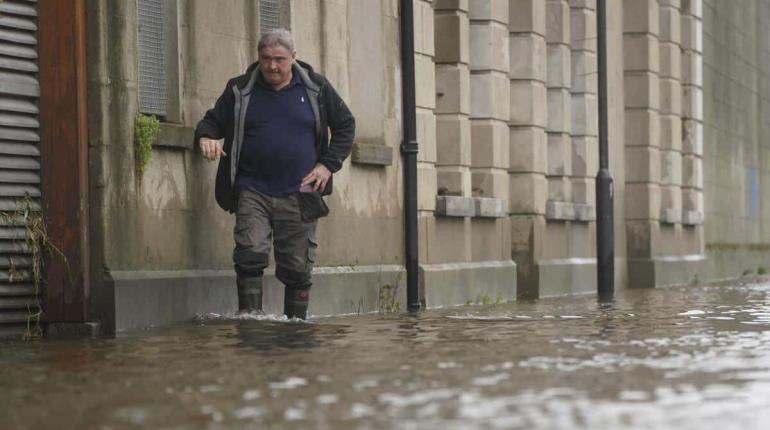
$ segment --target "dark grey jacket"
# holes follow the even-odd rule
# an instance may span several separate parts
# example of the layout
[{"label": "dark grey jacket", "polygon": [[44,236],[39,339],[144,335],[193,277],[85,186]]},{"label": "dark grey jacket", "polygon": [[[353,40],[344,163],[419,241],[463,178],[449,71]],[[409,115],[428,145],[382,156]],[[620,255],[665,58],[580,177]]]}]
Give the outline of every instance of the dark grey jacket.
[{"label": "dark grey jacket", "polygon": [[[217,203],[226,211],[234,212],[237,204],[237,196],[234,189],[234,185],[243,142],[245,116],[251,93],[259,74],[258,63],[253,63],[244,74],[229,80],[225,88],[212,109],[208,110],[196,127],[195,142],[196,148],[201,137],[216,139],[224,138],[224,152],[228,155],[220,159],[216,177],[215,194]],[[299,76],[305,86],[315,119],[316,129],[316,147],[317,161],[325,166],[333,173],[339,170],[350,153],[355,133],[355,119],[345,103],[325,77],[313,71],[312,67],[306,63],[297,60],[293,66],[293,72]],[[332,192],[332,178],[321,194],[327,195]]]}]

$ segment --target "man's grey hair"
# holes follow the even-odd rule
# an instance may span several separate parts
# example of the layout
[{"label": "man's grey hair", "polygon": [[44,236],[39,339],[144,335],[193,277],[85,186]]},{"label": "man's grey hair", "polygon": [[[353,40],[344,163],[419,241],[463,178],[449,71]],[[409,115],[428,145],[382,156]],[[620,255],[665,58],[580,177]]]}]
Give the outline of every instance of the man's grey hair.
[{"label": "man's grey hair", "polygon": [[294,53],[294,41],[291,32],[282,28],[270,30],[261,35],[258,45],[258,51],[260,51],[266,47],[272,47],[278,45],[282,46],[287,49],[290,53]]}]

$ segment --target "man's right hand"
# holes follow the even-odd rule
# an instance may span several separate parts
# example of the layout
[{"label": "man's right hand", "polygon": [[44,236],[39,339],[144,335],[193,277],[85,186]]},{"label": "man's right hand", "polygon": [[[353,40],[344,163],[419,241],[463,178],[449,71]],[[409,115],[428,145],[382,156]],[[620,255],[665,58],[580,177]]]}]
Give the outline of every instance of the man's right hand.
[{"label": "man's right hand", "polygon": [[199,139],[199,144],[203,155],[207,160],[211,161],[215,161],[221,156],[225,156],[227,155],[223,150],[223,139],[219,139],[217,140],[203,137]]}]

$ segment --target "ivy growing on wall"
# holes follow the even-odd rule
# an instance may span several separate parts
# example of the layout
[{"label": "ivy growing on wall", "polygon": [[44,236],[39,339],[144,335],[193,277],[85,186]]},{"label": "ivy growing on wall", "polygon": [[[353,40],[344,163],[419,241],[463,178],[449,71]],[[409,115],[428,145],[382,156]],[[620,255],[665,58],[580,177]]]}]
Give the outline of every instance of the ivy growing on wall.
[{"label": "ivy growing on wall", "polygon": [[135,120],[135,163],[136,170],[140,178],[146,170],[152,157],[152,146],[158,135],[160,127],[160,122],[156,116],[137,113]]}]

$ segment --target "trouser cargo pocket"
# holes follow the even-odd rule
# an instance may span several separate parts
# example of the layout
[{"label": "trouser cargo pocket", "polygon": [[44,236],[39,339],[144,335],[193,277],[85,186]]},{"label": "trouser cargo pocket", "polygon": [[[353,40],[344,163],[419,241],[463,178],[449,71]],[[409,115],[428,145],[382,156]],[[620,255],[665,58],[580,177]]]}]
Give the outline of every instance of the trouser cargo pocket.
[{"label": "trouser cargo pocket", "polygon": [[329,209],[319,192],[299,192],[297,196],[302,220],[306,222],[310,222],[322,217],[329,215]]}]

